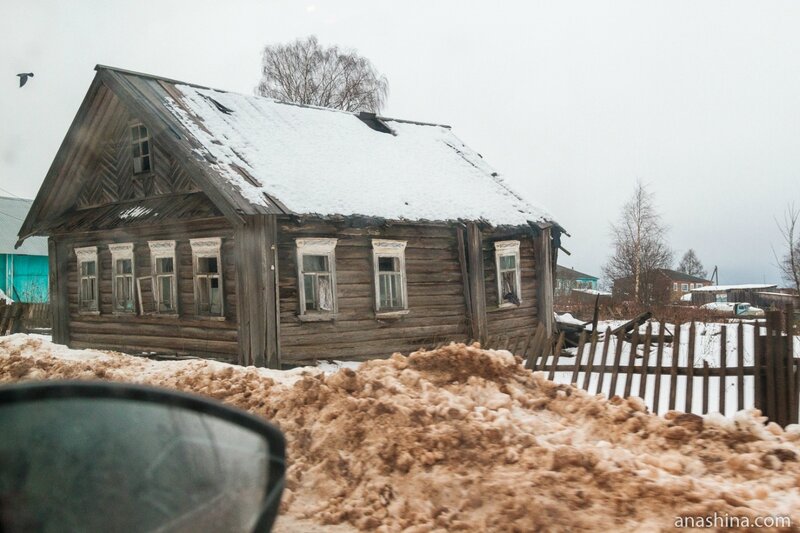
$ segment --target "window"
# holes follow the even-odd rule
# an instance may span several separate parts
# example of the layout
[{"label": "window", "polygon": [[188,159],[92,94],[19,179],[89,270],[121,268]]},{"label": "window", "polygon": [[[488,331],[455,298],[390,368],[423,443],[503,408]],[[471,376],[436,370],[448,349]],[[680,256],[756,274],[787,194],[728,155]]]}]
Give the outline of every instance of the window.
[{"label": "window", "polygon": [[125,243],[123,244],[110,244],[109,249],[111,253],[112,263],[112,275],[113,283],[112,287],[113,295],[113,306],[114,312],[121,313],[135,313],[134,292],[134,270],[133,243]]},{"label": "window", "polygon": [[78,263],[79,283],[79,311],[86,313],[99,313],[98,300],[98,290],[97,267],[98,263],[97,254],[97,247],[75,248]]},{"label": "window", "polygon": [[501,241],[495,242],[495,254],[497,274],[498,300],[498,307],[505,307],[518,306],[521,302],[521,278],[520,263],[520,241]]},{"label": "window", "polygon": [[143,124],[136,124],[130,127],[131,137],[131,142],[133,165],[133,170],[134,174],[141,174],[148,173],[152,170],[151,149],[148,129]]},{"label": "window", "polygon": [[688,291],[689,287],[687,283],[682,283],[681,288],[682,291],[684,292]]},{"label": "window", "polygon": [[678,291],[678,284],[677,282],[673,282],[673,291],[676,292]]},{"label": "window", "polygon": [[152,269],[152,288],[154,300],[154,309],[156,313],[165,314],[177,314],[176,279],[175,241],[150,241],[149,246],[151,251]]},{"label": "window", "polygon": [[223,299],[220,248],[221,250],[221,238],[216,238],[190,239],[192,251],[194,270],[194,286],[196,311],[198,315],[223,317]]},{"label": "window", "polygon": [[336,313],[336,295],[335,262],[334,250],[337,242],[336,238],[310,238],[296,240],[297,254],[300,315],[329,319]]},{"label": "window", "polygon": [[407,299],[405,262],[405,255],[406,241],[372,239],[376,312],[389,313],[408,310]]}]

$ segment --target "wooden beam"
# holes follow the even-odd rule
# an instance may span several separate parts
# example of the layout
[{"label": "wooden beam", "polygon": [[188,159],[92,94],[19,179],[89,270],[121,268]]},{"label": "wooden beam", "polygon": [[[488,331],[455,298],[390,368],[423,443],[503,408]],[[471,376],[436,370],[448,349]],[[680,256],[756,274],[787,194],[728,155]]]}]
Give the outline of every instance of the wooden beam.
[{"label": "wooden beam", "polygon": [[69,344],[70,339],[69,328],[69,310],[67,272],[69,256],[67,248],[62,242],[58,242],[51,237],[48,241],[49,275],[49,293],[53,342],[60,344]]},{"label": "wooden beam", "polygon": [[474,324],[472,308],[472,302],[468,272],[469,272],[468,264],[465,241],[465,236],[466,228],[460,225],[456,225],[456,232],[459,263],[461,271],[463,290],[465,302],[467,319],[470,326],[470,334],[474,340],[479,338]]},{"label": "wooden beam", "polygon": [[552,336],[554,329],[553,299],[554,295],[553,267],[552,262],[551,227],[540,229],[538,235],[534,237],[534,244],[535,264],[537,283],[537,319],[545,326],[545,330],[548,336]]},{"label": "wooden beam", "polygon": [[484,269],[482,235],[480,230],[474,222],[469,222],[467,226],[467,240],[468,272],[469,291],[471,302],[470,306],[472,313],[472,335],[474,339],[485,343],[489,334],[486,313],[485,275]]},{"label": "wooden beam", "polygon": [[245,224],[238,226],[235,231],[235,261],[237,272],[237,309],[239,320],[239,362],[243,365],[266,366],[272,368],[280,368],[279,336],[278,287],[276,280],[277,265],[276,256],[276,221],[273,215],[260,215],[246,218]]}]

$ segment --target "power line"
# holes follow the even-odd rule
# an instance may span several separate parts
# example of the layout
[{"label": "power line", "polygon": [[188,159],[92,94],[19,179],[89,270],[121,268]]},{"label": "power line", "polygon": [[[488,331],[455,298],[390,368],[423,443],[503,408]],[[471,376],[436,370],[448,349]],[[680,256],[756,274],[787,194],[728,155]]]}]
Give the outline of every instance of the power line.
[{"label": "power line", "polygon": [[9,214],[2,211],[0,211],[0,214],[4,215],[17,220],[21,222],[24,222],[24,220],[17,217]]},{"label": "power line", "polygon": [[25,199],[8,190],[4,188],[0,187],[0,191],[2,191],[15,197],[21,199]]}]

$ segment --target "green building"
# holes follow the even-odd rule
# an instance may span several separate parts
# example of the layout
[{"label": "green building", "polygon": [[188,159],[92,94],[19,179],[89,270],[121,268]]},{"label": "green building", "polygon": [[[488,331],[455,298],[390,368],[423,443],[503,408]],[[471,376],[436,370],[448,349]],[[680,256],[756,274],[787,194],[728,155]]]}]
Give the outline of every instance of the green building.
[{"label": "green building", "polygon": [[27,239],[18,249],[14,249],[18,231],[30,208],[32,200],[16,198],[0,197],[0,289],[11,300],[23,302],[48,302],[48,247],[46,238],[38,237]]}]

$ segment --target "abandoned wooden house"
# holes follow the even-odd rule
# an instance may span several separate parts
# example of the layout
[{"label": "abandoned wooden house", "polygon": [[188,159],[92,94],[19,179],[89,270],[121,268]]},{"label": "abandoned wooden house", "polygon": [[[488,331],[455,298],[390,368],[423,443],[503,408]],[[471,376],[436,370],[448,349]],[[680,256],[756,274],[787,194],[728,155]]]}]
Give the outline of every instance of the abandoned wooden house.
[{"label": "abandoned wooden house", "polygon": [[448,127],[278,102],[98,65],[94,79],[61,146],[19,234],[21,242],[32,236],[48,236],[54,341],[74,347],[95,347],[134,353],[190,354],[246,364],[276,367],[324,359],[357,359],[410,351],[441,342],[527,335],[540,321],[552,329],[553,270],[562,231],[552,218],[511,191],[479,154],[463,144]]}]

